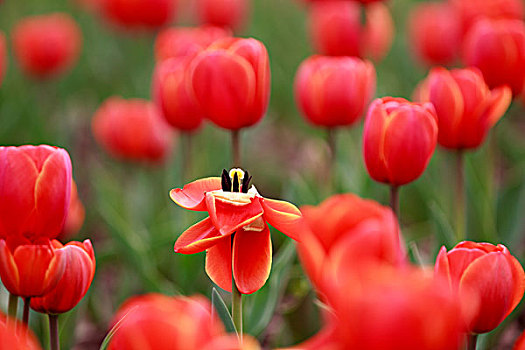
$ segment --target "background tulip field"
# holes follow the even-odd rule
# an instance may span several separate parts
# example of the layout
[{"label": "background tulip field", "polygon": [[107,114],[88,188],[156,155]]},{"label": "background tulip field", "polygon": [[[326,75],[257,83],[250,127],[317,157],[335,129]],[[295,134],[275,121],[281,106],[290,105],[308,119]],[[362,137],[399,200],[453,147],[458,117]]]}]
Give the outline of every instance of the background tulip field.
[{"label": "background tulip field", "polygon": [[[122,303],[131,296],[153,292],[169,295],[203,295],[211,299],[213,285],[204,269],[204,253],[188,255],[174,253],[173,244],[182,232],[206,215],[179,208],[169,197],[169,191],[196,179],[220,175],[223,169],[231,169],[232,155],[229,132],[207,121],[192,137],[190,149],[187,134],[167,131],[173,142],[165,159],[156,162],[124,160],[107,153],[93,135],[92,120],[99,107],[110,97],[153,99],[152,86],[155,65],[154,42],[159,29],[131,29],[116,25],[91,9],[90,0],[3,0],[0,4],[0,29],[6,35],[8,61],[0,92],[0,144],[5,145],[47,144],[65,148],[70,154],[79,198],[85,207],[85,219],[79,232],[64,241],[91,239],[96,257],[96,274],[88,293],[75,309],[60,316],[60,340],[63,349],[98,349],[111,326],[111,320]],[[351,193],[389,205],[389,188],[369,177],[363,159],[363,119],[350,127],[337,129],[335,145],[330,145],[327,129],[309,124],[300,113],[294,98],[294,79],[300,63],[314,53],[307,27],[308,3],[300,0],[252,0],[250,14],[234,35],[259,39],[268,49],[271,71],[271,95],[268,111],[258,124],[241,130],[242,169],[247,169],[262,197],[283,199],[297,206],[316,205],[334,193]],[[525,260],[525,108],[519,95],[479,148],[465,154],[465,168],[468,240],[504,244],[522,264]],[[317,297],[299,262],[293,241],[272,228],[273,262],[270,276],[264,287],[244,299],[244,332],[256,338],[264,349],[293,346],[309,338],[322,327],[322,318]],[[455,246],[455,155],[438,146],[423,176],[400,190],[400,226],[411,262],[432,268],[439,250],[444,244],[449,250]],[[24,17],[63,11],[73,17],[81,30],[81,46],[79,60],[61,74],[47,80],[25,74],[14,54],[11,35],[16,24]],[[392,16],[395,28],[391,48],[383,59],[374,61],[377,83],[374,97],[393,96],[412,99],[416,85],[427,76],[430,67],[417,58],[407,29],[411,10],[424,1],[390,0],[385,2]],[[525,310],[521,304],[500,326],[479,338],[478,349],[510,349],[525,327]],[[197,25],[191,0],[179,0],[172,25]],[[46,317],[33,312],[29,323],[45,349],[49,337]],[[0,305],[7,314],[8,292],[0,287]],[[447,67],[463,67],[461,60],[457,59]],[[229,294],[220,290],[224,300],[229,303]],[[335,147],[335,160],[331,161],[330,148]]]}]

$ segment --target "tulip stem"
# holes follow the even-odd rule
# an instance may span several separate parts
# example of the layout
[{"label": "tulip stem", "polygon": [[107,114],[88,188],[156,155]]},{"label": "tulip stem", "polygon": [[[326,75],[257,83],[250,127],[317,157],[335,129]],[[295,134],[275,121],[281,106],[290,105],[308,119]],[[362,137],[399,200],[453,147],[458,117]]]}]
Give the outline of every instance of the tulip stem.
[{"label": "tulip stem", "polygon": [[185,132],[182,136],[183,140],[183,162],[182,167],[183,165],[182,173],[183,181],[185,182],[191,179],[192,173],[192,154],[193,134],[189,132]]},{"label": "tulip stem", "polygon": [[469,334],[467,338],[467,350],[476,350],[477,344],[478,334]]},{"label": "tulip stem", "polygon": [[395,185],[391,185],[390,190],[390,204],[391,208],[394,213],[399,222],[399,187]]},{"label": "tulip stem", "polygon": [[24,297],[23,317],[23,323],[27,326],[28,326],[29,318],[30,298],[31,299],[30,297],[26,297],[25,299]]},{"label": "tulip stem", "polygon": [[335,185],[335,179],[336,157],[336,128],[328,128],[327,137],[327,141],[329,149],[330,154],[329,155],[330,159],[329,164],[328,175],[327,179],[328,179],[327,183],[329,183],[329,188],[330,192],[333,192]]},{"label": "tulip stem", "polygon": [[460,149],[456,154],[456,206],[455,210],[456,220],[456,238],[458,242],[462,241],[466,239],[465,233],[466,213],[465,193],[464,174],[464,154]]},{"label": "tulip stem", "polygon": [[18,296],[15,295],[11,293],[9,294],[8,309],[8,315],[11,319],[15,320],[17,316],[18,302]]},{"label": "tulip stem", "polygon": [[58,327],[58,315],[54,315],[50,314],[48,316],[49,320],[50,342],[50,350],[59,350],[60,348],[59,338]]},{"label": "tulip stem", "polygon": [[232,144],[233,167],[239,167],[241,162],[240,147],[240,131],[238,130],[233,130],[231,134]]}]

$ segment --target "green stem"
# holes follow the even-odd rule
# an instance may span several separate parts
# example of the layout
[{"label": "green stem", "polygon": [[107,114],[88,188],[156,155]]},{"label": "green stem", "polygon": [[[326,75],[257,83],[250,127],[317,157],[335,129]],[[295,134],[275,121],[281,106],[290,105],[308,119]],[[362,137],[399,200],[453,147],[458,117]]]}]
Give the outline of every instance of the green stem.
[{"label": "green stem", "polygon": [[391,185],[390,190],[390,204],[391,208],[399,222],[399,187],[395,185]]},{"label": "green stem", "polygon": [[[242,294],[237,287],[233,274],[233,259],[232,261],[232,317],[239,339],[242,345],[243,327],[242,304]],[[232,236],[232,254],[233,252],[233,245],[235,232]],[[233,258],[233,253],[232,256]]]},{"label": "green stem", "polygon": [[328,174],[327,179],[328,179],[327,183],[329,188],[328,189],[330,194],[332,194],[335,187],[335,183],[336,153],[337,149],[336,144],[336,128],[329,128],[327,131],[327,141],[329,149],[330,154],[329,155],[329,168],[327,172]]},{"label": "green stem", "polygon": [[8,309],[8,315],[12,320],[16,319],[17,315],[18,303],[18,296],[15,295],[11,293],[9,294]]},{"label": "green stem", "polygon": [[27,326],[28,326],[29,318],[30,298],[28,297],[27,297],[25,298],[24,298],[23,317],[23,323]]},{"label": "green stem", "polygon": [[191,180],[193,163],[192,159],[193,153],[192,155],[193,134],[189,132],[185,132],[182,136],[183,140],[183,146],[182,144],[183,152],[183,162],[182,167],[183,165],[182,173],[183,181],[185,182]]},{"label": "green stem", "polygon": [[58,327],[58,315],[54,315],[50,314],[48,316],[49,320],[50,342],[50,350],[60,350],[59,336]]},{"label": "green stem", "polygon": [[467,338],[467,350],[476,350],[478,335],[476,334],[469,334]]},{"label": "green stem", "polygon": [[466,219],[465,187],[464,172],[464,155],[462,150],[458,150],[456,154],[456,208],[455,212],[456,218],[456,237],[457,243],[466,239],[465,231]]},{"label": "green stem", "polygon": [[238,130],[233,130],[231,134],[232,140],[232,151],[233,163],[233,167],[239,167],[241,163],[240,146],[240,131]]}]

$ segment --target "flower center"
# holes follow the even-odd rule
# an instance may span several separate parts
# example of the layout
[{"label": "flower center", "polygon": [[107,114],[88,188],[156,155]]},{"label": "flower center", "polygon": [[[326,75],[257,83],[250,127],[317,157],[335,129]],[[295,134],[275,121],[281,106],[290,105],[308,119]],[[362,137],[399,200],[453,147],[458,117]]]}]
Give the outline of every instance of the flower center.
[{"label": "flower center", "polygon": [[249,184],[252,178],[246,170],[246,172],[239,168],[232,168],[229,172],[224,168],[221,177],[222,190],[226,192],[236,192],[247,193],[249,189]]}]

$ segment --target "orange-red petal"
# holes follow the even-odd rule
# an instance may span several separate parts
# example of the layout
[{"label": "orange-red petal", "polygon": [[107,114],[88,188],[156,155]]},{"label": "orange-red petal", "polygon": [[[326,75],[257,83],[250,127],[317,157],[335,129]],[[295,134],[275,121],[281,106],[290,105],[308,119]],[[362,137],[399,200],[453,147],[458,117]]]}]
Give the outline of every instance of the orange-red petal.
[{"label": "orange-red petal", "polygon": [[299,236],[306,228],[302,215],[298,208],[292,204],[284,201],[264,198],[261,201],[264,212],[264,218],[267,222],[278,230],[296,241],[300,241]]},{"label": "orange-red petal", "polygon": [[211,177],[197,180],[185,185],[182,189],[178,188],[172,189],[170,192],[170,198],[178,205],[186,209],[197,211],[206,211],[205,198],[205,193],[208,192],[221,189],[221,179],[218,177]]},{"label": "orange-red petal", "polygon": [[243,204],[235,203],[232,201],[221,199],[210,193],[206,194],[206,205],[212,221],[222,235],[230,234],[253,222],[263,214],[263,210],[259,198],[257,197],[252,198],[249,203]]},{"label": "orange-red petal", "polygon": [[232,290],[232,264],[231,241],[230,236],[218,241],[218,242],[207,250],[205,267],[205,271],[213,282],[226,291],[231,292]]},{"label": "orange-red petal", "polygon": [[186,229],[186,231],[181,234],[175,243],[174,248],[175,253],[192,254],[201,252],[209,248],[218,243],[219,240],[224,237],[215,227],[209,217]]}]

